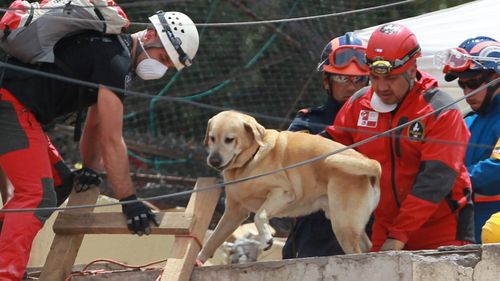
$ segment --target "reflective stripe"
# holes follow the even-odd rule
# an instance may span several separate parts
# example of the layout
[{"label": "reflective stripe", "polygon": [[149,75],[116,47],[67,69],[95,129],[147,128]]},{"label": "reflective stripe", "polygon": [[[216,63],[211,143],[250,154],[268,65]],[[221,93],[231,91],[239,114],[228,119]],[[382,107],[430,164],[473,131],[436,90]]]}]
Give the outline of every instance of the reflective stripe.
[{"label": "reflective stripe", "polygon": [[494,202],[499,201],[500,203],[500,195],[488,196],[487,195],[475,194],[474,198],[474,202],[479,203],[490,202]]}]

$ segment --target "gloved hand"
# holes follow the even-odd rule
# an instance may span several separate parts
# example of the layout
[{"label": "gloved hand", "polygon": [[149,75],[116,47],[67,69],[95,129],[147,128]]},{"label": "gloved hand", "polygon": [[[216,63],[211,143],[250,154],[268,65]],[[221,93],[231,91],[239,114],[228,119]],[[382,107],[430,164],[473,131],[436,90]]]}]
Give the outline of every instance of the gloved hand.
[{"label": "gloved hand", "polygon": [[81,192],[86,191],[92,187],[93,185],[98,186],[101,184],[102,180],[100,176],[93,170],[89,168],[85,167],[84,168],[77,170],[73,172],[75,176],[74,179],[74,188],[76,192]]},{"label": "gloved hand", "polygon": [[381,251],[387,251],[394,250],[396,251],[401,250],[403,249],[405,245],[406,244],[401,241],[396,239],[391,238],[387,238],[380,250]]},{"label": "gloved hand", "polygon": [[[157,227],[160,224],[155,215],[150,208],[143,203],[139,201],[131,203],[122,205],[122,210],[123,214],[127,217],[127,223],[129,231],[140,236],[144,234],[148,235],[151,233],[151,229],[149,223],[151,220]],[[135,194],[120,200],[120,202],[124,202],[138,199]]]}]

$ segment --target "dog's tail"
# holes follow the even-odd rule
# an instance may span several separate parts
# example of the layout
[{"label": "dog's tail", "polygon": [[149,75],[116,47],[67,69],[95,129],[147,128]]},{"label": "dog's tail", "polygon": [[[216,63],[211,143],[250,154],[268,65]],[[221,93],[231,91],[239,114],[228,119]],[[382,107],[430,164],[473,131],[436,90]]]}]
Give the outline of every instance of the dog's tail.
[{"label": "dog's tail", "polygon": [[343,172],[354,175],[365,175],[371,177],[375,177],[379,179],[381,175],[381,166],[379,162],[375,160],[364,157],[355,157],[347,155],[339,154],[328,156],[325,160],[328,164],[332,165]]},{"label": "dog's tail", "polygon": [[355,157],[347,155],[339,154],[328,156],[325,160],[328,164],[332,165],[336,168],[343,172],[351,175],[362,176],[368,176],[368,181],[374,193],[372,199],[369,203],[372,211],[375,209],[378,204],[380,196],[380,179],[382,171],[380,163],[376,160],[370,159],[361,155],[361,157]]}]

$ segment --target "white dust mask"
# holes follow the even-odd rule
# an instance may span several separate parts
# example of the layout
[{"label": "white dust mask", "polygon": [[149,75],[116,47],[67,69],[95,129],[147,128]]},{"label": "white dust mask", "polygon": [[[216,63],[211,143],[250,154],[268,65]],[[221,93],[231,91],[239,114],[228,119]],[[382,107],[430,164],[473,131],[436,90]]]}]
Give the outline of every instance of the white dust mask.
[{"label": "white dust mask", "polygon": [[168,67],[163,64],[157,60],[153,59],[149,56],[140,39],[137,39],[140,45],[147,57],[147,58],[139,62],[136,68],[135,72],[141,79],[146,80],[151,80],[160,79],[167,71]]}]

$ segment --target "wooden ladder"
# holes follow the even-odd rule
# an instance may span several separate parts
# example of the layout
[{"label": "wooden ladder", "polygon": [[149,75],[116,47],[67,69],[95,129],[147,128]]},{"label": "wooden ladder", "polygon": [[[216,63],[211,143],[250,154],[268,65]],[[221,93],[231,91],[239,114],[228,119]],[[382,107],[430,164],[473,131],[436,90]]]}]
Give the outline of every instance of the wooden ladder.
[{"label": "wooden ladder", "polygon": [[[171,281],[185,281],[189,279],[195,263],[196,256],[200,249],[199,241],[202,241],[207,230],[220,195],[221,189],[217,188],[206,191],[192,193],[185,212],[161,212],[156,214],[160,223],[160,227],[152,226],[151,234],[176,235],[172,251],[172,258],[168,259],[164,268],[161,279]],[[39,280],[46,281],[62,281],[70,274],[85,234],[129,234],[125,218],[121,212],[113,212],[93,213],[93,208],[67,210],[60,212],[54,224],[53,229],[56,234],[53,241]],[[100,191],[96,188],[84,192],[71,194],[67,206],[88,205],[96,204]],[[216,183],[215,178],[198,178],[194,190],[203,189]]]}]

